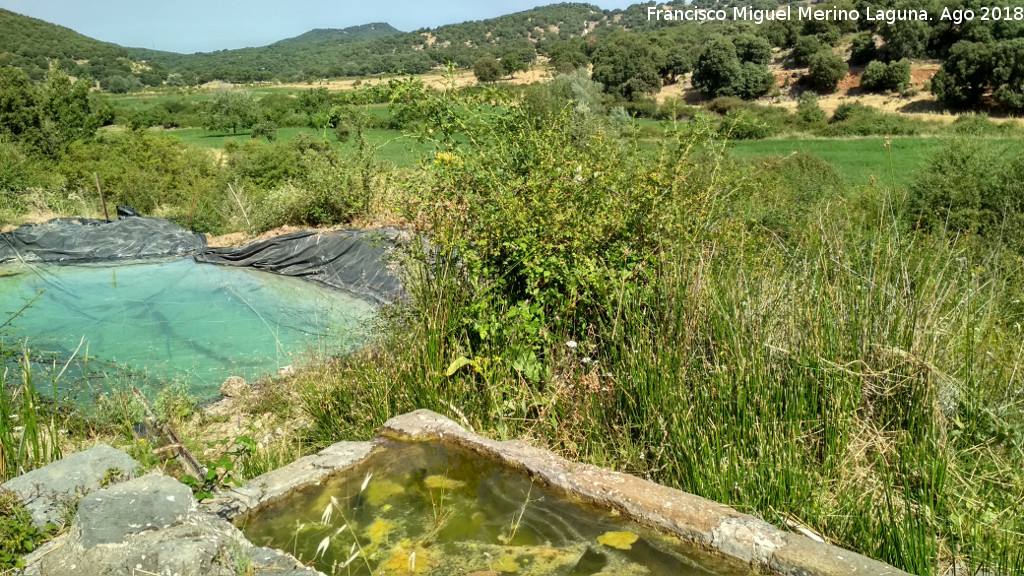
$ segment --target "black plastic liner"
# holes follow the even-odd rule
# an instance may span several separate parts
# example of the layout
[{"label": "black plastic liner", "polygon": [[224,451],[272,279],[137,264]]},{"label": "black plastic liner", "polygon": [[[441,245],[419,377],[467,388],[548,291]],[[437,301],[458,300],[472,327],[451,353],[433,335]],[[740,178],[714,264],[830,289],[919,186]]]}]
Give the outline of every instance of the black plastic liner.
[{"label": "black plastic liner", "polygon": [[389,250],[398,239],[399,231],[393,227],[369,231],[345,230],[324,232],[306,231],[289,234],[237,248],[211,248],[195,257],[196,261],[224,265],[250,267],[280,274],[313,280],[378,303],[391,302],[403,294],[402,281],[389,271],[385,261]]},{"label": "black plastic liner", "polygon": [[205,235],[192,233],[166,220],[146,218],[128,218],[114,221],[83,219],[56,219],[45,223],[24,225],[8,233],[0,234],[0,262],[46,262],[63,263],[134,259],[148,259],[197,255],[207,249]]},{"label": "black plastic liner", "polygon": [[192,256],[197,262],[251,268],[316,281],[378,304],[393,301],[403,295],[402,281],[388,270],[386,259],[388,251],[397,241],[400,232],[395,227],[372,230],[302,231],[236,248],[208,248],[204,235],[192,233],[167,220],[141,217],[129,217],[122,220],[111,221],[78,219],[59,219],[41,224],[24,225],[11,232],[0,235],[0,264],[14,262],[30,263],[37,262],[71,263],[116,260],[138,260]]}]

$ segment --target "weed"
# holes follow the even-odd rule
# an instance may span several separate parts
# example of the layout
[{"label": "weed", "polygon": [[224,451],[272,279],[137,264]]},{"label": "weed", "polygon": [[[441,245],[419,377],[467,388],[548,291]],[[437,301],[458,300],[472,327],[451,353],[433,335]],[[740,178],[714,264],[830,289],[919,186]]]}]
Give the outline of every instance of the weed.
[{"label": "weed", "polygon": [[19,503],[16,493],[0,489],[0,570],[19,569],[24,567],[23,556],[33,551],[41,544],[50,539],[57,527],[49,523],[42,531],[32,524],[31,514]]}]

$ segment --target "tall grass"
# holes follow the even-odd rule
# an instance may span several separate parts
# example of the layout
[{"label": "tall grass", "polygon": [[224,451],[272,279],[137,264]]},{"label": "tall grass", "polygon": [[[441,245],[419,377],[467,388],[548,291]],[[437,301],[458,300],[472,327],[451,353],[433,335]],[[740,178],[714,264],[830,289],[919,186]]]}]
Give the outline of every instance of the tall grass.
[{"label": "tall grass", "polygon": [[27,349],[23,354],[14,372],[20,375],[19,382],[10,382],[12,367],[6,363],[2,347],[0,349],[0,380],[0,483],[31,470],[47,464],[62,457],[57,409],[57,399],[56,374],[52,380],[53,397],[49,400],[39,393]]},{"label": "tall grass", "polygon": [[[802,526],[830,540],[917,574],[937,574],[956,564],[1006,575],[1024,570],[1024,521],[1019,512],[1024,491],[1020,364],[1024,348],[1017,308],[1019,263],[991,243],[908,229],[890,191],[870,189],[838,199],[826,196],[789,225],[797,232],[781,238],[749,214],[752,175],[731,167],[717,146],[683,138],[654,165],[634,164],[626,155],[577,154],[559,135],[560,126],[533,130],[520,124],[509,128],[517,142],[438,155],[434,220],[428,223],[440,252],[411,252],[410,300],[391,314],[379,345],[306,378],[305,407],[315,421],[314,442],[365,436],[390,416],[416,408],[431,408],[495,437],[525,436],[574,458],[629,471],[739,508],[781,526]],[[589,202],[606,210],[589,218],[574,202]],[[552,281],[569,286],[560,300]],[[560,250],[586,245],[583,256]]]}]

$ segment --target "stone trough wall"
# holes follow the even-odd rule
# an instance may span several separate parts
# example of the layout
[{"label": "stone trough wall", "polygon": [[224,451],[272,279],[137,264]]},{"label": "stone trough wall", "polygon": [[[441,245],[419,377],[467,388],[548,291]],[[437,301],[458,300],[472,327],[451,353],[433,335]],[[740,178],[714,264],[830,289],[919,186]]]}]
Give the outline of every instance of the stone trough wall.
[{"label": "stone trough wall", "polygon": [[683,541],[741,562],[762,573],[795,576],[908,576],[904,571],[853,552],[786,531],[724,505],[631,476],[584,464],[575,463],[519,441],[497,442],[469,432],[451,420],[427,410],[419,410],[390,419],[382,428],[378,439],[367,442],[342,442],[256,479],[207,505],[211,512],[229,520],[250,514],[296,491],[318,486],[329,477],[361,462],[384,440],[445,442],[463,447],[521,472],[556,493],[618,511],[630,519],[678,537]]},{"label": "stone trough wall", "polygon": [[[467,431],[453,421],[424,409],[390,419],[373,441],[341,442],[255,479],[214,499],[197,505],[188,488],[169,477],[154,474],[131,479],[137,466],[129,457],[104,446],[75,455],[5,484],[2,488],[15,490],[31,507],[38,522],[53,518],[59,504],[80,497],[71,532],[47,544],[28,558],[26,574],[43,576],[58,575],[109,576],[135,573],[180,576],[250,573],[259,576],[292,576],[320,574],[281,551],[255,547],[230,523],[301,490],[310,489],[358,464],[389,441],[434,441],[456,445],[523,473],[555,493],[616,511],[635,521],[678,537],[681,541],[746,566],[759,573],[798,576],[905,576],[903,571],[861,555],[783,530],[724,505],[628,475],[570,461],[518,441],[496,442]],[[108,463],[113,462],[127,480],[109,485]],[[69,474],[77,474],[73,482],[46,483]]]}]

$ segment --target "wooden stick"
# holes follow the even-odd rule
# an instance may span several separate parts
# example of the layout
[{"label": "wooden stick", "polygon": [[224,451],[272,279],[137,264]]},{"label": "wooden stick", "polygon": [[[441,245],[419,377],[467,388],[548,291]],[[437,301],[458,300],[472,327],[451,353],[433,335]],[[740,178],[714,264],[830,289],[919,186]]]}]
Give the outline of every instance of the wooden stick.
[{"label": "wooden stick", "polygon": [[149,401],[139,389],[133,386],[132,391],[143,406],[148,420],[171,441],[170,445],[162,449],[158,449],[154,452],[170,450],[179,460],[183,466],[189,473],[197,478],[202,478],[206,473],[206,469],[186,447],[170,423],[159,427],[155,411]]},{"label": "wooden stick", "polygon": [[100,180],[98,176],[98,173],[94,172],[95,181],[99,194],[103,208],[105,218],[108,223],[110,221],[108,213],[100,183]]},{"label": "wooden stick", "polygon": [[193,216],[198,200],[199,190],[197,187],[196,189],[191,206],[186,225],[186,228],[190,229]]}]

